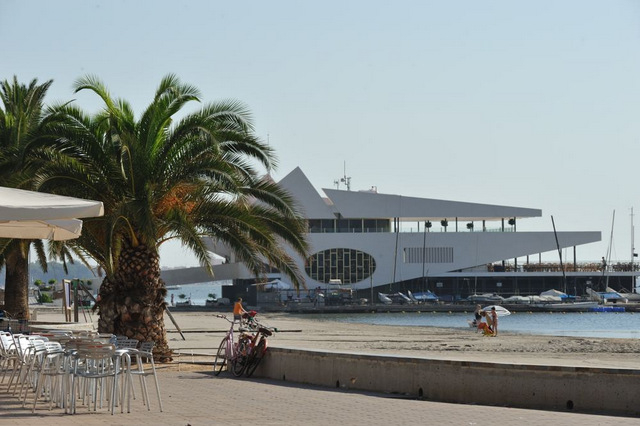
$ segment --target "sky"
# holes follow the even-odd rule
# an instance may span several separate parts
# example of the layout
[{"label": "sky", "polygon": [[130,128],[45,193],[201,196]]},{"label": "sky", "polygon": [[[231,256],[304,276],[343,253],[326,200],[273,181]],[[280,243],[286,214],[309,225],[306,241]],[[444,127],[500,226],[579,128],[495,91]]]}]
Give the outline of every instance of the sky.
[{"label": "sky", "polygon": [[[552,231],[551,215],[558,231],[601,231],[603,241],[578,247],[578,260],[598,260],[610,250],[612,260],[629,261],[631,256],[632,208],[640,215],[637,168],[640,151],[640,5],[636,0],[436,1],[236,1],[78,1],[2,0],[0,6],[0,81],[17,76],[21,82],[54,80],[47,99],[50,103],[72,100],[88,112],[97,112],[101,104],[94,94],[72,92],[73,81],[88,74],[99,77],[114,96],[126,99],[138,113],[148,105],[162,77],[171,73],[200,90],[203,104],[228,98],[243,101],[252,112],[256,134],[275,149],[279,162],[273,176],[277,181],[299,166],[317,189],[336,187],[334,181],[349,175],[352,191],[376,187],[381,193],[542,209],[542,217],[519,221],[518,231]],[[195,259],[175,244],[160,251],[163,267],[195,266]],[[557,252],[544,255],[556,261]]]}]

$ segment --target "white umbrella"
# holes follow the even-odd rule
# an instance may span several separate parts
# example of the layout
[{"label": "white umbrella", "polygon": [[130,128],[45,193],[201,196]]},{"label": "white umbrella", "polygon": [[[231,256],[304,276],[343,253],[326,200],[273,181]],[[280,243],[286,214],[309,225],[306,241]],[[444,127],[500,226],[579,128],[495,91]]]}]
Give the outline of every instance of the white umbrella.
[{"label": "white umbrella", "polygon": [[5,238],[38,239],[46,239],[60,241],[78,238],[80,236],[82,228],[82,221],[77,219],[66,219],[62,220],[38,221],[14,221],[0,222],[0,237]]},{"label": "white umbrella", "polygon": [[495,310],[498,317],[510,315],[511,313],[510,311],[503,307],[498,305],[491,305],[484,307],[482,310],[486,312],[490,312],[495,306]]},{"label": "white umbrella", "polygon": [[72,219],[102,216],[104,213],[102,202],[95,201],[44,193],[23,190],[11,188],[0,187],[0,221],[15,221]]},{"label": "white umbrella", "polygon": [[82,221],[76,218],[103,216],[104,210],[102,202],[10,188],[0,187],[0,237],[9,238],[36,239],[66,240],[79,237],[82,229]]}]

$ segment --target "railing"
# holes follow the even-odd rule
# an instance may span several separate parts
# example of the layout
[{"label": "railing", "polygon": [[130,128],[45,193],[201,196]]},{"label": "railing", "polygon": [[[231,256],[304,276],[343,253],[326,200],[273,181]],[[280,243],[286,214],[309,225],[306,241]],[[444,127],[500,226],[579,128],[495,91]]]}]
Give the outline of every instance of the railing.
[{"label": "railing", "polygon": [[[617,272],[629,272],[640,271],[640,264],[628,262],[618,262],[610,265],[603,271],[601,262],[583,262],[574,264],[573,262],[564,263],[562,269],[559,262],[544,262],[539,263],[518,264],[517,269],[513,263],[508,263],[504,265],[504,272],[560,272],[564,269],[565,272],[592,272],[596,273]],[[499,265],[488,265],[487,269],[490,272],[498,271],[503,268],[501,264]]]},{"label": "railing", "polygon": [[[441,226],[429,228],[427,232],[443,232],[441,233],[450,232],[466,233],[473,232],[487,232],[498,233],[502,232],[507,233],[515,232],[515,230],[510,226],[503,229],[499,227],[497,228],[484,228],[480,227],[471,229],[466,228],[466,224],[459,224],[457,232],[455,229],[455,225],[450,223],[446,230]],[[313,234],[318,233],[390,233],[394,232],[393,229],[380,227],[378,228],[370,228],[366,227],[364,228],[311,228],[308,232]],[[412,227],[405,227],[401,226],[398,230],[402,233],[420,233],[424,232],[424,228]]]}]

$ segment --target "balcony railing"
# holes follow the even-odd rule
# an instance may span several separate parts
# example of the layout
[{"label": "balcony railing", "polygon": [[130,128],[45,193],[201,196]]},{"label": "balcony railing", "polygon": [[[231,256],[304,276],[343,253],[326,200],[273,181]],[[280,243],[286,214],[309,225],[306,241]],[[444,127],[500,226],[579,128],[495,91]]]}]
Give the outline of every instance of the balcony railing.
[{"label": "balcony railing", "polygon": [[558,262],[543,262],[539,263],[518,264],[517,269],[514,263],[506,263],[503,268],[502,264],[488,265],[487,270],[490,272],[498,272],[502,270],[505,272],[561,272],[564,268],[564,272],[590,272],[603,274],[610,272],[633,272],[640,271],[640,264],[628,262],[620,262],[609,264],[604,272],[600,262],[595,262],[563,263],[563,269]]}]

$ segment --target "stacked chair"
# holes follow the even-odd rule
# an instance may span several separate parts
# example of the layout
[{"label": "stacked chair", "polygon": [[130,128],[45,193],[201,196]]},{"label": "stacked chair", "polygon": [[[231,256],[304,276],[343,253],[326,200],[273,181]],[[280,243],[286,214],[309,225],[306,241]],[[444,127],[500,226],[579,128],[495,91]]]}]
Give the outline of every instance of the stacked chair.
[{"label": "stacked chair", "polygon": [[75,414],[79,404],[95,411],[107,407],[113,415],[117,406],[124,412],[125,404],[129,413],[131,409],[131,399],[136,399],[133,378],[138,377],[142,402],[151,410],[146,377],[153,376],[159,407],[163,410],[160,389],[152,353],[154,342],[141,342],[121,336],[88,332],[78,333],[51,331],[28,335],[0,331],[0,390],[16,395],[25,408],[28,400],[33,413],[40,402],[47,403],[50,411],[54,406],[63,409],[65,413]]}]

